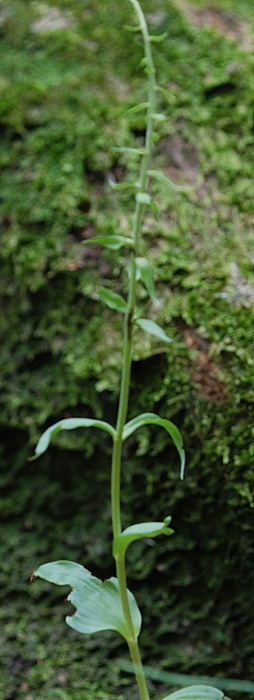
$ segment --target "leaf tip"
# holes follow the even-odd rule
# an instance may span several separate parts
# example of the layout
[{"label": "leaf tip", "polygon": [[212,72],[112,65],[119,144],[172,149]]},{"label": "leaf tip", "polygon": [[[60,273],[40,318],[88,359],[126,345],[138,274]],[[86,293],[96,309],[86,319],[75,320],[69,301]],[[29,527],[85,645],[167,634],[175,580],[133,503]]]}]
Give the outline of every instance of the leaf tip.
[{"label": "leaf tip", "polygon": [[30,462],[35,461],[40,455],[40,453],[36,453],[36,451],[34,455],[32,455],[34,456],[28,457],[27,461]]},{"label": "leaf tip", "polygon": [[183,448],[181,451],[181,461],[180,476],[180,480],[184,480],[185,468],[185,451]]}]

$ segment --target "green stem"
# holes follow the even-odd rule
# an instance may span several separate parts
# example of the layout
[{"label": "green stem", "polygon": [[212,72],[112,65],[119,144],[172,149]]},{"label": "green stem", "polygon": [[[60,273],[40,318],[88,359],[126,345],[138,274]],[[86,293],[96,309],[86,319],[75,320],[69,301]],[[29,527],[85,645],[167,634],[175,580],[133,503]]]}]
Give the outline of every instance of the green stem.
[{"label": "green stem", "polygon": [[139,650],[138,642],[131,642],[131,640],[128,644],[129,650],[133,665],[136,679],[139,691],[140,697],[143,700],[150,700],[150,698],[147,687],[146,681]]},{"label": "green stem", "polygon": [[[121,534],[121,518],[120,485],[122,450],[122,436],[127,414],[129,397],[133,339],[133,320],[136,304],[136,267],[135,256],[138,255],[138,251],[144,205],[136,199],[133,227],[134,250],[131,255],[131,266],[128,299],[128,312],[125,316],[124,324],[122,369],[121,382],[116,428],[116,436],[114,440],[112,459],[111,492],[112,522],[114,540]],[[153,116],[155,109],[155,72],[146,22],[138,0],[130,0],[138,16],[141,31],[143,36],[148,77],[148,102],[145,145],[145,153],[142,159],[139,184],[139,192],[146,192],[149,163],[151,155],[153,139]],[[135,674],[141,700],[149,700],[149,696],[139,650],[138,644],[133,625],[127,592],[125,557],[116,560],[116,569],[122,606],[128,632],[128,644],[131,658],[134,665]]]}]

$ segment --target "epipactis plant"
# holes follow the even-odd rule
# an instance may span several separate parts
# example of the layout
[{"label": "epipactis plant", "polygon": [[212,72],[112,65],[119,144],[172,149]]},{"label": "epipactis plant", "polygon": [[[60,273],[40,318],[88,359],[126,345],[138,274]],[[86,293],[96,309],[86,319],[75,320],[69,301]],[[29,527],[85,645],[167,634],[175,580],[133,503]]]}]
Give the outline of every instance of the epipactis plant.
[{"label": "epipactis plant", "polygon": [[[140,427],[149,424],[158,426],[167,431],[180,456],[180,479],[184,474],[184,453],[181,434],[172,422],[153,413],[142,413],[126,423],[128,407],[134,328],[137,327],[167,343],[172,341],[155,321],[138,316],[136,297],[137,282],[141,281],[151,299],[156,300],[152,264],[139,253],[144,211],[147,206],[158,209],[147,190],[149,181],[152,177],[175,189],[183,189],[172,183],[162,172],[150,168],[152,148],[155,137],[154,124],[164,119],[163,115],[156,112],[156,91],[166,92],[157,86],[151,46],[152,42],[161,42],[165,35],[153,36],[149,34],[145,18],[138,0],[130,0],[137,15],[137,26],[129,27],[132,31],[141,33],[144,46],[144,57],[142,62],[147,79],[148,101],[132,108],[129,113],[146,110],[146,135],[143,149],[117,148],[119,152],[136,152],[141,158],[139,181],[117,184],[113,179],[110,184],[117,189],[132,188],[135,194],[135,205],[132,235],[107,235],[89,239],[93,243],[116,251],[124,246],[130,251],[128,300],[104,287],[99,290],[99,298],[111,308],[123,315],[122,373],[116,426],[94,418],[75,418],[60,420],[45,431],[36,447],[34,459],[44,453],[53,437],[61,430],[72,430],[78,428],[99,428],[109,433],[112,439],[111,501],[113,540],[112,547],[117,575],[103,582],[80,564],[65,560],[43,564],[32,575],[59,585],[69,585],[72,589],[68,599],[76,609],[75,615],[65,617],[67,624],[79,633],[90,634],[105,630],[114,630],[124,637],[129,648],[141,700],[149,700],[149,694],[140,656],[138,641],[141,625],[141,614],[134,596],[127,588],[125,559],[128,546],[137,539],[171,535],[173,531],[170,526],[171,517],[167,516],[157,522],[143,522],[131,525],[123,530],[121,524],[120,480],[123,443]],[[221,700],[224,696],[220,690],[206,686],[192,686],[166,696],[163,700]]]}]

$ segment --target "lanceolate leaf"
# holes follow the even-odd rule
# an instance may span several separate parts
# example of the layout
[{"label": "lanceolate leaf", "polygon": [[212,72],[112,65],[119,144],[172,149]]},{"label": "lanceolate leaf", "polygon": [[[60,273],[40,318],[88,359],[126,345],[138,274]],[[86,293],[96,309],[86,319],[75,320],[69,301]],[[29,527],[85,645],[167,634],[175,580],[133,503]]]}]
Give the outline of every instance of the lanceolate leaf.
[{"label": "lanceolate leaf", "polygon": [[147,152],[145,148],[141,148],[123,147],[114,147],[113,150],[119,152],[126,153],[124,152],[140,155],[145,155]]},{"label": "lanceolate leaf", "polygon": [[129,188],[136,189],[137,189],[138,186],[137,183],[131,182],[127,182],[119,183],[115,180],[113,176],[110,175],[108,178],[108,181],[111,187],[118,190],[131,189]]},{"label": "lanceolate leaf", "polygon": [[168,343],[173,342],[171,338],[169,338],[161,327],[155,322],[149,319],[144,319],[140,318],[142,319],[137,319],[135,322],[141,329],[163,341]]},{"label": "lanceolate leaf", "polygon": [[208,686],[204,685],[190,686],[170,694],[163,698],[163,700],[225,700],[229,700],[224,694],[221,690]]},{"label": "lanceolate leaf", "polygon": [[160,220],[160,215],[159,208],[157,204],[155,202],[151,201],[149,205],[152,209],[154,213],[157,220]]},{"label": "lanceolate leaf", "polygon": [[136,265],[138,276],[142,281],[151,299],[155,301],[157,300],[156,296],[153,275],[153,268],[150,262],[146,258],[140,257],[136,257]]},{"label": "lanceolate leaf", "polygon": [[128,25],[124,25],[124,29],[125,29],[131,32],[136,33],[141,31],[141,27],[140,25],[132,26]]},{"label": "lanceolate leaf", "polygon": [[125,313],[129,310],[127,304],[121,296],[106,288],[103,287],[102,286],[98,292],[99,297],[102,301],[115,310]]},{"label": "lanceolate leaf", "polygon": [[[75,630],[83,634],[89,634],[105,630],[114,630],[120,633],[124,638],[128,640],[128,631],[123,614],[117,579],[113,577],[103,582],[99,579],[95,577],[86,569],[79,564],[68,561],[57,561],[40,566],[33,574],[34,577],[39,577],[53,583],[60,585],[68,585],[73,589],[67,598],[74,606],[76,609],[75,615],[66,617],[67,624]],[[141,615],[134,597],[130,591],[127,591],[135,634],[138,636],[141,626]]]},{"label": "lanceolate leaf", "polygon": [[161,171],[153,170],[148,170],[148,175],[168,186],[168,187],[172,188],[176,190],[184,190],[188,188],[185,186],[181,186],[174,183],[166,176]]},{"label": "lanceolate leaf", "polygon": [[133,240],[129,237],[125,237],[121,235],[115,235],[114,234],[107,236],[101,236],[90,238],[82,242],[85,244],[91,243],[100,245],[110,249],[115,250],[119,249],[123,246],[129,246],[133,247]]},{"label": "lanceolate leaf", "polygon": [[156,414],[152,413],[145,413],[139,415],[135,418],[125,424],[123,432],[123,439],[128,438],[134,431],[140,427],[148,424],[152,424],[157,425],[164,428],[168,433],[171,437],[179,454],[181,463],[181,467],[180,478],[183,479],[184,475],[185,457],[185,453],[183,447],[183,443],[181,434],[179,430],[175,424],[168,420],[162,418]]},{"label": "lanceolate leaf", "polygon": [[42,435],[39,440],[35,449],[35,454],[30,460],[34,460],[46,451],[52,438],[59,432],[63,430],[71,430],[84,427],[87,428],[92,427],[101,428],[111,434],[113,439],[115,435],[115,429],[108,423],[100,420],[85,418],[71,418],[61,420],[49,427]]},{"label": "lanceolate leaf", "polygon": [[168,36],[167,32],[162,33],[164,34],[156,35],[149,35],[149,40],[150,42],[159,43],[163,42]]},{"label": "lanceolate leaf", "polygon": [[169,516],[162,522],[148,522],[136,524],[128,527],[123,531],[119,537],[114,540],[113,545],[113,554],[115,558],[121,558],[124,554],[127,548],[133,541],[144,538],[152,538],[162,534],[169,535],[173,534],[174,531],[170,528],[168,526],[171,521],[171,517]]},{"label": "lanceolate leaf", "polygon": [[162,87],[157,85],[156,87],[157,91],[159,91],[163,96],[167,102],[172,103],[172,99],[174,102],[175,98],[174,95],[172,95],[169,91]]},{"label": "lanceolate leaf", "polygon": [[144,110],[147,109],[149,103],[147,102],[142,102],[144,103],[140,103],[129,109],[126,113],[127,115],[130,114],[134,114]]}]

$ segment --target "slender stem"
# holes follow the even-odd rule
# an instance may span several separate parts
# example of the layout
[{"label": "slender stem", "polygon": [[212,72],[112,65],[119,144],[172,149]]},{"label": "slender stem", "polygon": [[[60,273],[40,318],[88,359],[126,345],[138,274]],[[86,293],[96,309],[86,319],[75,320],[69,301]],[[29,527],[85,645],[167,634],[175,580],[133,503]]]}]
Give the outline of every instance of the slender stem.
[{"label": "slender stem", "polygon": [[130,312],[125,317],[124,328],[123,347],[122,370],[121,385],[119,402],[116,429],[116,436],[113,443],[112,463],[111,484],[111,497],[112,517],[113,535],[114,539],[120,535],[121,531],[120,486],[121,459],[122,455],[122,435],[123,429],[126,419],[128,404],[130,381],[132,346],[132,333],[129,332],[130,325]]},{"label": "slender stem", "polygon": [[[136,197],[133,227],[133,234],[134,250],[131,254],[130,279],[128,297],[128,312],[125,316],[123,338],[123,350],[121,383],[116,428],[116,436],[113,443],[111,489],[112,525],[114,539],[121,534],[121,517],[120,484],[123,434],[123,430],[127,415],[129,396],[132,357],[133,335],[133,320],[136,304],[136,267],[135,256],[138,255],[139,239],[142,226],[142,220],[144,208],[144,204]],[[155,109],[155,72],[146,22],[138,0],[130,0],[138,16],[145,49],[146,67],[148,78],[148,104],[146,124],[145,152],[142,159],[138,192],[145,192],[147,184],[149,163],[151,155],[153,139],[153,116]],[[138,643],[133,624],[127,592],[125,557],[120,558],[116,560],[116,570],[123,612],[128,630],[128,636],[127,640],[141,700],[150,700],[139,651]]]},{"label": "slender stem", "polygon": [[125,564],[125,557],[124,557],[116,561],[116,569],[123,610],[125,619],[128,626],[130,636],[127,640],[128,645],[131,658],[133,663],[135,675],[141,700],[150,700],[143,668],[137,638],[133,626],[127,593],[126,571]]},{"label": "slender stem", "polygon": [[130,655],[132,660],[136,678],[137,683],[139,691],[140,697],[143,700],[150,700],[150,697],[148,691],[144,672],[140,655],[138,643],[129,641],[128,644]]}]

